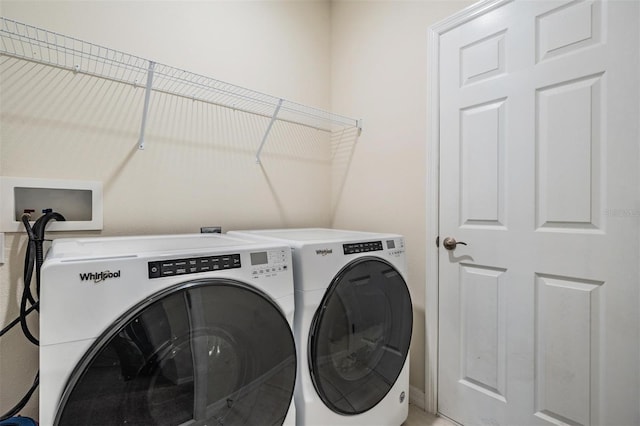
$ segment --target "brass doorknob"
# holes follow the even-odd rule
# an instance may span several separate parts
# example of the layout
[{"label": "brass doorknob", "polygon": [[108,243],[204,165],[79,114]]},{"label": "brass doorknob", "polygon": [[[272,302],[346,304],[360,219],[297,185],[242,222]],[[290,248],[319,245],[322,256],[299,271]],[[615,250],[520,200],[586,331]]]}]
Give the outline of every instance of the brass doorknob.
[{"label": "brass doorknob", "polygon": [[467,243],[463,242],[457,242],[454,238],[450,237],[446,237],[443,242],[443,245],[445,249],[450,250],[454,250],[458,244],[467,245]]}]

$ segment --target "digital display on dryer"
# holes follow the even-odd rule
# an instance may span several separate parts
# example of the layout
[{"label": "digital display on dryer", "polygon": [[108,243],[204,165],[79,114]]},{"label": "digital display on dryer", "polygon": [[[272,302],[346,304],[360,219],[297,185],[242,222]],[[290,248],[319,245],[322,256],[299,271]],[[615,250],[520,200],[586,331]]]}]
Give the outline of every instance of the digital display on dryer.
[{"label": "digital display on dryer", "polygon": [[268,257],[267,252],[257,252],[253,253],[250,253],[251,265],[253,266],[267,264],[268,262]]}]

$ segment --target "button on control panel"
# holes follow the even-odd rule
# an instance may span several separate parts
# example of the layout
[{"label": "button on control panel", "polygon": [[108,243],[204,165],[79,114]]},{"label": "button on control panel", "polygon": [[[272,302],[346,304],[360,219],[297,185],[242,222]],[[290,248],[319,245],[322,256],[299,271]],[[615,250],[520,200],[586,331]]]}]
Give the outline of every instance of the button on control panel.
[{"label": "button on control panel", "polygon": [[180,275],[229,269],[241,268],[240,254],[228,254],[230,255],[212,256],[164,260],[160,261],[148,262],[148,271],[150,279]]},{"label": "button on control panel", "polygon": [[347,244],[343,244],[343,249],[345,255],[357,253],[360,253],[376,251],[383,251],[383,246],[382,241],[371,241],[373,242],[351,243]]}]

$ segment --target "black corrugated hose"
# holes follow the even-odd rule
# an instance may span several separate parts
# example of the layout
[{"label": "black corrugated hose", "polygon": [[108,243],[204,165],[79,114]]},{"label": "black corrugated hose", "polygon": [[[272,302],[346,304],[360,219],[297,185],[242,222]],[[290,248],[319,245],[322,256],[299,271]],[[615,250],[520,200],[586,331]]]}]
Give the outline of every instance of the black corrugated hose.
[{"label": "black corrugated hose", "polygon": [[[39,340],[30,332],[27,322],[27,316],[35,310],[39,310],[40,278],[40,270],[44,260],[44,253],[43,244],[45,240],[45,230],[46,226],[51,220],[64,221],[65,219],[61,214],[46,209],[43,214],[34,224],[32,228],[29,222],[30,218],[30,212],[25,212],[22,216],[21,220],[25,227],[28,237],[28,241],[25,255],[24,272],[23,277],[24,287],[20,305],[20,315],[0,331],[0,338],[16,325],[20,323],[23,333],[27,339],[35,345],[39,345]],[[22,399],[10,410],[0,416],[0,422],[14,416],[26,405],[39,384],[39,371],[36,375],[32,385]],[[36,298],[31,291],[31,283],[34,270],[36,274]]]}]

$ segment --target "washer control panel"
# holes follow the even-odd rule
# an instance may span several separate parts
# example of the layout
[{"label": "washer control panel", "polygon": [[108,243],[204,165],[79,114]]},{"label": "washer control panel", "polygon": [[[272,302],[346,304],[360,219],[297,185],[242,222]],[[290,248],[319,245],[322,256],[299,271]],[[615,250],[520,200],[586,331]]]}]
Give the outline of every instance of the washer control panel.
[{"label": "washer control panel", "polygon": [[388,254],[397,257],[403,254],[404,254],[405,249],[404,245],[404,241],[401,237],[396,239],[392,239],[386,240],[386,247],[388,251]]},{"label": "washer control panel", "polygon": [[227,255],[211,256],[188,258],[174,259],[148,262],[148,271],[150,279],[180,275],[220,270],[240,268],[241,266],[240,254],[231,254]]},{"label": "washer control panel", "polygon": [[353,243],[343,244],[344,255],[376,251],[383,251],[383,246],[382,241],[373,241],[369,242]]},{"label": "washer control panel", "polygon": [[289,265],[287,263],[287,250],[276,249],[278,250],[272,250],[250,253],[250,257],[252,269],[251,273],[253,278],[256,278],[266,276],[271,276],[289,269]]}]

